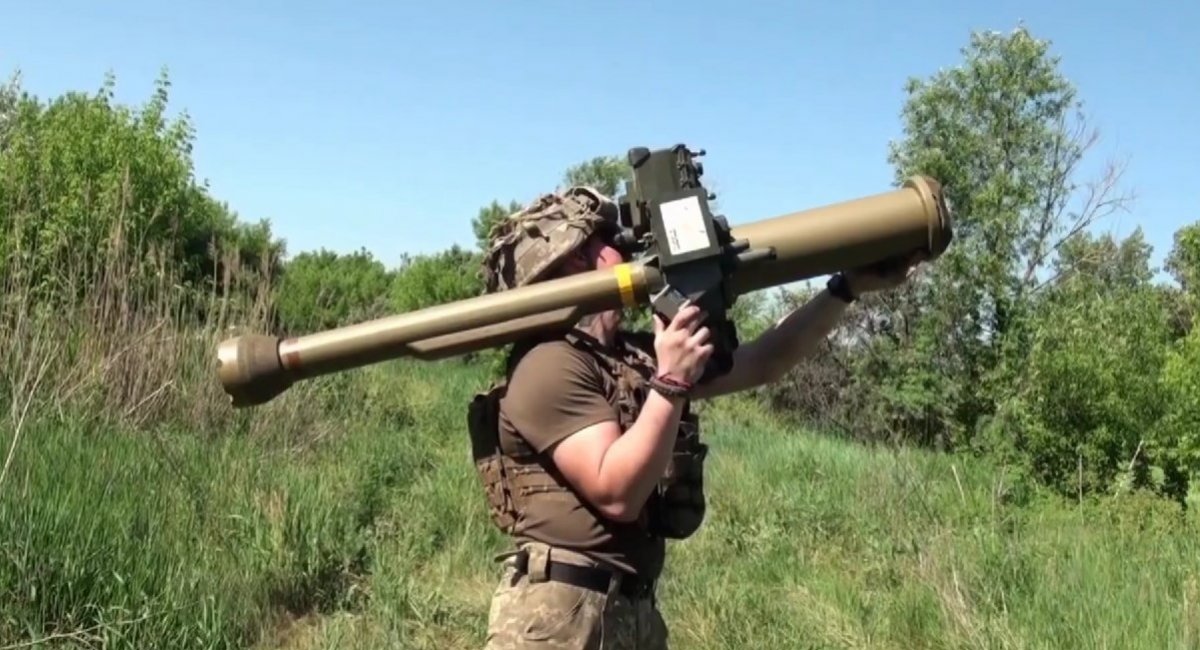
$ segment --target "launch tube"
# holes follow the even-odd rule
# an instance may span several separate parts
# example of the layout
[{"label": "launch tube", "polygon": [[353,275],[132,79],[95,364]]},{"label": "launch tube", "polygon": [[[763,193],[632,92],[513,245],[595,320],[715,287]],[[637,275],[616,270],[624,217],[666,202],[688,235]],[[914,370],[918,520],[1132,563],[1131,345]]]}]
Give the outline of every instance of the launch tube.
[{"label": "launch tube", "polygon": [[774,248],[774,259],[757,263],[729,279],[736,295],[866,265],[911,252],[923,252],[929,261],[938,258],[949,244],[952,234],[951,216],[945,202],[940,184],[931,178],[919,176],[908,179],[898,190],[784,215],[730,228],[734,239],[747,239],[751,248]]},{"label": "launch tube", "polygon": [[[484,295],[285,340],[271,335],[248,335],[226,340],[218,346],[218,377],[234,406],[248,406],[268,402],[298,380],[404,357],[432,360],[508,344],[535,333],[568,326],[584,315],[616,308],[643,306],[661,286],[662,278],[657,269],[640,260],[496,293]],[[951,218],[937,181],[921,176],[912,178],[897,190],[732,227],[732,238],[748,240],[751,249],[773,249],[774,256],[738,270],[728,279],[735,295],[874,263],[918,251],[929,260],[939,257],[951,240]]]},{"label": "launch tube", "polygon": [[249,406],[269,401],[298,380],[402,357],[434,359],[503,345],[548,328],[568,326],[586,314],[643,304],[662,279],[657,270],[638,261],[521,287],[500,293],[483,295],[285,340],[271,335],[245,335],[226,340],[218,348],[218,378],[235,406]]}]

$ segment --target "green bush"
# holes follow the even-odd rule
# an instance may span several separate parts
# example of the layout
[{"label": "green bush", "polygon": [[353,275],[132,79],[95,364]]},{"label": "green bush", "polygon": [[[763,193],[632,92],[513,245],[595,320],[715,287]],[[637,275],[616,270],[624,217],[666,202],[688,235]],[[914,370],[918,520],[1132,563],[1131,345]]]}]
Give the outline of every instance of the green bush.
[{"label": "green bush", "polygon": [[[283,244],[272,239],[267,223],[245,224],[195,180],[190,156],[195,134],[185,113],[171,122],[167,117],[169,83],[165,74],[158,80],[153,97],[138,109],[112,103],[115,81],[110,76],[96,95],[71,92],[45,102],[22,92],[5,118],[0,166],[0,276],[12,284],[20,284],[30,297],[79,296],[88,283],[98,282],[116,266],[124,272],[129,260],[139,260],[148,267],[167,264],[184,285],[208,289],[223,281],[239,281],[253,270],[268,276],[276,271]],[[71,267],[79,285],[65,286],[60,271]],[[235,257],[238,268],[232,278],[225,275],[232,261],[216,254],[220,250]],[[115,260],[118,253],[130,259]]]},{"label": "green bush", "polygon": [[479,255],[458,246],[453,246],[447,250],[427,255],[406,255],[396,272],[390,290],[390,305],[396,312],[406,312],[476,296],[481,294],[483,289]]},{"label": "green bush", "polygon": [[341,255],[324,249],[314,252],[303,252],[287,262],[280,279],[276,304],[280,330],[302,334],[336,327],[380,316],[387,312],[386,298],[394,276],[366,250]]}]

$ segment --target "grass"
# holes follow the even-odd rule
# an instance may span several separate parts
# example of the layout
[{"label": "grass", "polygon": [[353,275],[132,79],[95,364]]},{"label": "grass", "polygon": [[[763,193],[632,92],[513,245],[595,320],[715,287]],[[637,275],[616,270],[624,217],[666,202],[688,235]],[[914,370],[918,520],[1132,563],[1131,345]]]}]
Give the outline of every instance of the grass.
[{"label": "grass", "polygon": [[[386,387],[396,407],[344,422],[343,430],[298,453],[245,435],[202,440],[183,431],[160,431],[160,444],[120,431],[49,422],[31,427],[0,506],[2,647],[59,634],[86,641],[89,647],[480,648],[495,570],[490,558],[504,543],[487,522],[459,426],[462,402],[482,381],[481,373],[449,362],[431,369],[405,363],[354,374],[355,380]],[[708,409],[714,453],[709,475],[711,516],[697,537],[673,545],[661,597],[676,647],[869,648],[1182,648],[1200,646],[1200,557],[1196,523],[1154,500],[1133,496],[1079,505],[1043,498],[1015,501],[995,471],[981,463],[917,452],[865,448],[814,434],[789,430],[734,400]],[[405,412],[400,425],[384,425],[386,413]],[[161,459],[165,445],[183,472]]]},{"label": "grass", "polygon": [[[504,544],[487,522],[458,428],[459,407],[481,376],[451,363],[429,369],[400,363],[359,375],[390,388],[409,423],[393,427],[347,421],[344,432],[298,454],[246,436],[203,441],[182,432],[160,432],[184,474],[161,460],[161,447],[137,436],[58,422],[31,428],[1,509],[4,645],[65,633],[99,647],[227,647],[288,648],[479,647],[495,571],[489,559]],[[695,538],[673,546],[661,596],[677,647],[918,648],[1196,647],[1200,632],[1196,523],[1154,501],[1132,497],[1073,506],[1049,499],[1012,503],[996,471],[974,462],[913,452],[863,448],[809,433],[784,430],[770,419],[729,402],[708,413],[714,448],[709,521]]]},{"label": "grass", "polygon": [[[463,408],[486,374],[456,362],[389,364],[302,383],[266,407],[244,412],[228,410],[212,380],[211,352],[233,325],[257,328],[263,309],[255,299],[200,324],[189,319],[167,281],[136,300],[127,278],[114,271],[67,311],[43,312],[20,299],[24,288],[9,286],[0,313],[0,404],[8,415],[0,423],[5,462],[0,481],[0,649],[65,646],[117,648],[480,648],[497,567],[490,560],[505,542],[490,525],[469,459]],[[660,596],[676,648],[1200,648],[1200,540],[1196,516],[1136,493],[1076,503],[1041,495],[980,460],[859,445],[788,427],[748,402],[731,398],[704,409],[713,452],[708,470],[710,517],[695,538],[672,545]],[[135,301],[152,308],[122,309]]]}]

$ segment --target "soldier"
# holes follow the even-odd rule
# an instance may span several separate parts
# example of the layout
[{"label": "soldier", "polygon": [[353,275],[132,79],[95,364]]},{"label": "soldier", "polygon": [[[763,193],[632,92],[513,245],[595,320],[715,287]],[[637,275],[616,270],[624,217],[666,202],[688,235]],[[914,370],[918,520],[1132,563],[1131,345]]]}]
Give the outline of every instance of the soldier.
[{"label": "soldier", "polygon": [[[494,521],[515,542],[515,549],[502,555],[503,570],[489,613],[487,648],[493,648],[666,649],[669,631],[657,607],[655,584],[663,565],[666,539],[685,539],[698,528],[705,514],[702,467],[706,452],[689,401],[748,389],[777,379],[824,339],[857,295],[898,286],[906,279],[910,265],[886,275],[855,270],[835,275],[826,290],[736,351],[731,372],[701,385],[697,382],[713,349],[701,311],[689,304],[669,324],[655,316],[653,334],[621,330],[619,309],[586,317],[566,332],[549,333],[513,346],[503,379],[472,402],[470,424],[476,462]],[[496,226],[484,268],[489,293],[625,262],[613,241],[616,204],[589,187],[573,187],[561,193],[547,194]]]}]

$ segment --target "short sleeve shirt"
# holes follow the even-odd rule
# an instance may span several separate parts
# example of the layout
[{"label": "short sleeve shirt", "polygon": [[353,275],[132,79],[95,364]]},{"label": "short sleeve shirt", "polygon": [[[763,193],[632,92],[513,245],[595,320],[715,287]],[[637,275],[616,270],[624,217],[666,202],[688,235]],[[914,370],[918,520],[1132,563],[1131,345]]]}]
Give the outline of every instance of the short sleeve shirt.
[{"label": "short sleeve shirt", "polygon": [[556,443],[585,428],[606,421],[618,421],[615,385],[600,362],[589,353],[562,339],[537,344],[520,359],[509,378],[506,395],[500,402],[500,432],[502,443],[510,449],[513,438],[519,438],[538,453],[548,471],[565,489],[559,492],[536,495],[536,506],[518,522],[516,538],[534,540],[584,553],[628,571],[653,578],[661,571],[664,547],[663,540],[648,535],[636,525],[609,520],[593,508],[554,470],[550,451]]}]

